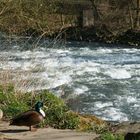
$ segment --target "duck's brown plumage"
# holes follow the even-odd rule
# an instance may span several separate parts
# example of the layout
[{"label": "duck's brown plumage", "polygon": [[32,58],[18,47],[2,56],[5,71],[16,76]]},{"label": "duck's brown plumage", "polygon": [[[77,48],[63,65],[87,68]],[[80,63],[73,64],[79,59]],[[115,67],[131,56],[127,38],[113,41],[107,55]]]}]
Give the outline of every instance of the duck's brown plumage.
[{"label": "duck's brown plumage", "polygon": [[29,110],[29,111],[24,112],[21,114],[17,116],[10,121],[10,125],[25,126],[30,126],[28,127],[35,125],[39,123],[43,120],[43,116],[38,112],[33,110]]}]

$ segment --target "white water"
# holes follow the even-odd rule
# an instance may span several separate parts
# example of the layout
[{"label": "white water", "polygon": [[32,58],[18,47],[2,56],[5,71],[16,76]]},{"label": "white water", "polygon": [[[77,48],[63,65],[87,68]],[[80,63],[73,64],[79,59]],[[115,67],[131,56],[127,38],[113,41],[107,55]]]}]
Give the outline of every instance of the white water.
[{"label": "white water", "polygon": [[[105,119],[117,121],[138,120],[140,119],[140,50],[132,48],[133,49],[124,49],[115,47],[111,48],[106,48],[106,46],[94,43],[90,43],[69,42],[65,46],[58,48],[54,47],[50,48],[44,47],[39,47],[35,49],[29,50],[30,49],[20,51],[20,45],[15,46],[11,46],[11,49],[3,50],[0,53],[0,61],[1,59],[0,67],[1,73],[8,73],[11,80],[14,81],[18,89],[31,91],[32,90],[49,89],[53,91],[56,95],[61,96],[65,96],[66,100],[68,101],[71,108],[82,113],[88,113],[97,115]],[[69,100],[73,98],[74,101]],[[3,79],[0,77],[1,81]]]}]

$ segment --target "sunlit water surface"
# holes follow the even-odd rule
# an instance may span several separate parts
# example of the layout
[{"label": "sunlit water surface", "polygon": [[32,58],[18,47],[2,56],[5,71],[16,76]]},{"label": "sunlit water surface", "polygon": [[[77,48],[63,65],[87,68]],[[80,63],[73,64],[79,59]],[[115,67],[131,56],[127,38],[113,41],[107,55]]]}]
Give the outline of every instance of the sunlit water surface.
[{"label": "sunlit water surface", "polygon": [[[71,108],[81,113],[85,113],[92,114],[102,117],[103,119],[115,121],[140,120],[140,49],[131,48],[133,49],[114,46],[107,46],[103,44],[94,43],[76,42],[68,42],[64,45],[54,45],[51,47],[47,47],[50,46],[47,40],[46,43],[38,44],[34,49],[29,47],[24,48],[22,44],[18,43],[13,43],[5,47],[6,43],[1,43],[0,60],[1,82],[3,79],[9,78],[15,83],[18,89],[31,91],[32,90],[48,89],[53,91],[56,95],[61,96],[67,100]],[[9,76],[4,76],[6,72]]]}]

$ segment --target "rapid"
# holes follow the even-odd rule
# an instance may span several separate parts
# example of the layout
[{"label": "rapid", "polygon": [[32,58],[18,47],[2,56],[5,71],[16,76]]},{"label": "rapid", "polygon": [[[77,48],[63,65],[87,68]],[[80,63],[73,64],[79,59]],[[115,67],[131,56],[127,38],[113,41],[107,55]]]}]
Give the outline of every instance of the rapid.
[{"label": "rapid", "polygon": [[19,42],[5,43],[6,41],[1,40],[0,47],[0,81],[7,80],[14,82],[15,85],[18,90],[27,91],[33,91],[47,89],[53,91],[54,94],[63,98],[68,102],[71,109],[77,111],[81,113],[92,114],[96,115],[106,120],[115,121],[121,121],[140,120],[140,49],[132,48],[128,48],[121,46],[109,45],[98,43],[78,42],[74,41],[63,43],[56,43],[50,46],[50,41],[46,40],[42,42],[37,44],[35,48],[31,43],[23,42]]}]

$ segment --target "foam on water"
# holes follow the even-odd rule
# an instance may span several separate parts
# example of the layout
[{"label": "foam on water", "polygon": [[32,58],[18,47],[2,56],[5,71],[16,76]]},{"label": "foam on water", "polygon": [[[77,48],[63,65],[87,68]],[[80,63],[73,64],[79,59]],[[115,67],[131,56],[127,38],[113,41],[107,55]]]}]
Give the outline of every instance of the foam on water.
[{"label": "foam on water", "polygon": [[129,118],[126,114],[121,111],[121,109],[113,107],[113,104],[111,102],[105,103],[100,102],[96,102],[93,108],[91,105],[91,108],[88,109],[88,111],[94,113],[92,114],[99,116],[103,116],[101,117],[105,120],[113,121],[111,120],[116,121],[121,121],[119,122],[124,121],[128,121],[129,119]]},{"label": "foam on water", "polygon": [[74,90],[74,94],[78,95],[83,94],[85,94],[86,91],[88,91],[88,87],[84,86],[79,86],[79,88],[75,88]]},{"label": "foam on water", "polygon": [[113,51],[113,50],[106,48],[98,48],[97,51],[97,53],[103,54],[112,53]]},{"label": "foam on water", "polygon": [[98,109],[100,109],[106,107],[113,106],[113,103],[111,102],[104,103],[100,101],[93,103],[96,105],[94,107]]},{"label": "foam on water", "polygon": [[128,121],[129,120],[127,115],[121,112],[121,110],[116,108],[111,107],[109,108],[108,108],[102,112],[104,120],[105,119],[106,120],[110,120],[111,122],[113,116],[113,121],[121,121],[119,122],[124,121]]},{"label": "foam on water", "polygon": [[105,74],[109,75],[111,78],[116,79],[126,79],[131,78],[131,75],[127,70],[118,68],[119,69],[111,69],[106,71]]}]

